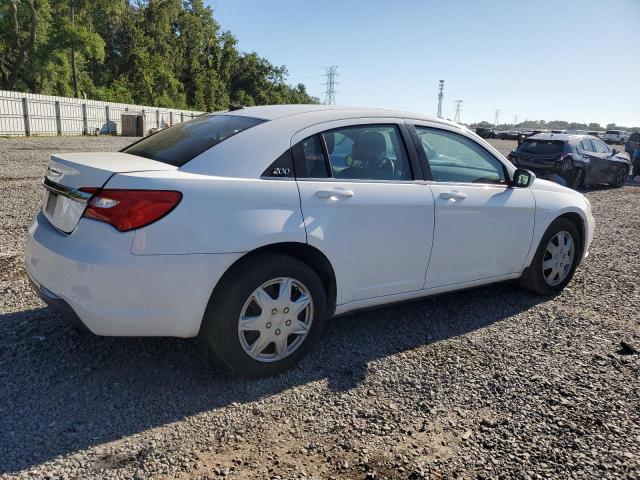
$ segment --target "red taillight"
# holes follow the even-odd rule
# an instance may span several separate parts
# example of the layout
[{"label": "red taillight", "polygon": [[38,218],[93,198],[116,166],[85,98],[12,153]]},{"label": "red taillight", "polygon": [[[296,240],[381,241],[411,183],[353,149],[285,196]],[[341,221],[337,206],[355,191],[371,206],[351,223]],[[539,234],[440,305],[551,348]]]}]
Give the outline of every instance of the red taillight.
[{"label": "red taillight", "polygon": [[176,191],[154,190],[134,190],[112,189],[81,188],[82,191],[93,194],[83,215],[84,217],[108,223],[112,225],[117,229],[122,232],[143,227],[158,220],[167,214],[178,205],[182,198],[182,194]]}]

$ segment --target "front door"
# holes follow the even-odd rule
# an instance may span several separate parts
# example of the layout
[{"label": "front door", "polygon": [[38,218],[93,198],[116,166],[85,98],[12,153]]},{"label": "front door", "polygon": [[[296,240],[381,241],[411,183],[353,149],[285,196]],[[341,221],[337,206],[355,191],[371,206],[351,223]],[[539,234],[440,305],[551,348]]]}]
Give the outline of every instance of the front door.
[{"label": "front door", "polygon": [[426,279],[425,289],[454,285],[521,272],[533,238],[535,204],[532,192],[527,188],[510,188],[507,168],[499,159],[472,138],[454,131],[422,125],[416,125],[417,138],[426,158],[431,177],[429,184],[435,200],[435,221],[432,253]]},{"label": "front door", "polygon": [[432,244],[434,213],[434,204],[431,192],[425,182],[415,179],[398,123],[389,119],[379,120],[374,119],[366,124],[355,125],[343,121],[310,128],[296,135],[292,141],[302,210],[309,244],[318,248],[328,257],[334,268],[337,284],[338,304],[413,291],[422,289]]}]

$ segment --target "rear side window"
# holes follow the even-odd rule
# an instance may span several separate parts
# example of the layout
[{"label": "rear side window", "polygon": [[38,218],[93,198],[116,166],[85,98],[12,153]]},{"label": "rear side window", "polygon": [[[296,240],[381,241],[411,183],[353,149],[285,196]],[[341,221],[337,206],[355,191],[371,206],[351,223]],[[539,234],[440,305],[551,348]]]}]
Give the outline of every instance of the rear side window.
[{"label": "rear side window", "polygon": [[548,140],[526,139],[522,143],[518,149],[519,151],[528,153],[539,154],[558,154],[563,152],[564,148],[564,142],[559,140]]},{"label": "rear side window", "polygon": [[316,134],[301,141],[293,147],[293,153],[296,164],[296,172],[297,176],[302,178],[306,177],[311,178],[325,178],[329,177],[327,166],[326,157],[322,148],[320,136]]},{"label": "rear side window", "polygon": [[192,120],[178,124],[141,140],[122,150],[122,152],[151,159],[178,167],[182,166],[200,154],[228,138],[242,131],[264,122],[265,120],[248,117],[222,114],[203,115]]},{"label": "rear side window", "polygon": [[407,181],[413,179],[408,158],[400,133],[396,125],[363,125],[344,127],[328,131],[322,134],[328,153],[332,176],[339,179]]}]

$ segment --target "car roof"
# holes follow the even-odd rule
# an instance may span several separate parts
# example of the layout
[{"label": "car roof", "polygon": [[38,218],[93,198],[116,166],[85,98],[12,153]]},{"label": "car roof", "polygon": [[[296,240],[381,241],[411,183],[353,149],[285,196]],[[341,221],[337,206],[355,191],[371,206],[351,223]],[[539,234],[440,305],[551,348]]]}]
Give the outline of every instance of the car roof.
[{"label": "car roof", "polygon": [[596,138],[590,135],[578,134],[564,134],[544,133],[540,133],[529,137],[530,139],[541,140],[551,140],[568,141],[574,139],[586,137],[589,138]]},{"label": "car roof", "polygon": [[409,118],[460,126],[460,125],[450,121],[417,113],[388,109],[313,104],[297,104],[293,105],[275,105],[248,107],[222,113],[224,114],[251,117],[270,121],[292,116],[296,115],[305,118],[300,120],[306,123],[312,124],[315,116],[320,117],[325,121],[332,117],[335,119],[348,118],[384,117],[405,118]]}]

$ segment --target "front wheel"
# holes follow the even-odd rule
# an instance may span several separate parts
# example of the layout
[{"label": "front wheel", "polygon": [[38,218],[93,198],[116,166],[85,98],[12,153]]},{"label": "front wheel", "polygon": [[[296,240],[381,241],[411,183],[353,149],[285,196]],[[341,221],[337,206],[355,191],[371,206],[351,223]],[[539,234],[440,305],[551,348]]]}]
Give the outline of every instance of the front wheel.
[{"label": "front wheel", "polygon": [[306,355],[320,335],[327,313],[326,295],[321,281],[316,273],[306,264],[295,258],[280,254],[268,254],[243,260],[224,277],[221,284],[214,292],[205,312],[201,333],[211,352],[238,374],[250,377],[264,377],[276,375],[294,366]]},{"label": "front wheel", "polygon": [[611,186],[615,188],[620,188],[626,183],[629,171],[629,169],[627,166],[623,165],[617,170],[615,179]]},{"label": "front wheel", "polygon": [[570,281],[579,262],[582,249],[580,236],[576,227],[572,222],[565,218],[559,218],[552,223],[544,234],[531,264],[525,271],[520,280],[521,287],[542,295],[553,295],[563,290]]},{"label": "front wheel", "polygon": [[573,189],[576,190],[580,188],[583,184],[584,183],[585,175],[584,170],[581,168],[576,168],[573,173],[571,181],[572,182],[568,182],[568,186]]}]

